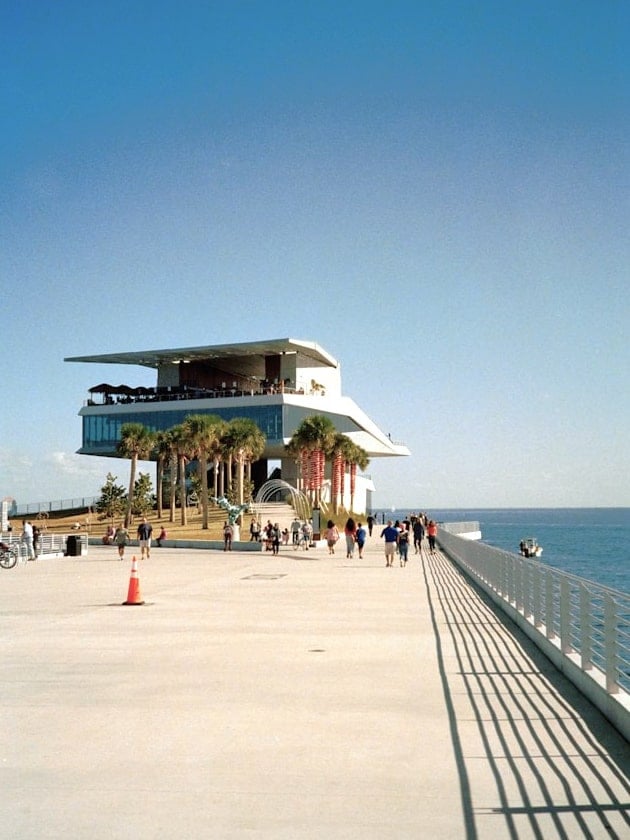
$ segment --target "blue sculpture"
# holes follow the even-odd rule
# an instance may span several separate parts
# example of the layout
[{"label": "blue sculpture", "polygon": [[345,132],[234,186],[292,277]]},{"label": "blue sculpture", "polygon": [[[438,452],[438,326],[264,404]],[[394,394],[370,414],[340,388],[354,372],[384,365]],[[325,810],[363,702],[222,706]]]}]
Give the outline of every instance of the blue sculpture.
[{"label": "blue sculpture", "polygon": [[232,505],[226,497],[212,497],[212,501],[227,512],[228,516],[228,521],[230,525],[234,525],[236,521],[242,513],[247,511],[249,508],[249,504],[237,505]]}]

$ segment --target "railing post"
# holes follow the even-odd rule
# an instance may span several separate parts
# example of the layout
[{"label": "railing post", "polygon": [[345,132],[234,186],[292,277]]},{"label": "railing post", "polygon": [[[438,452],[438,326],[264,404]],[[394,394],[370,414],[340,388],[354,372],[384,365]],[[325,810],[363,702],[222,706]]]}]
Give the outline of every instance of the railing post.
[{"label": "railing post", "polygon": [[515,579],[514,594],[515,606],[518,612],[522,612],[523,608],[523,565],[521,561],[515,561]]},{"label": "railing post", "polygon": [[533,609],[534,625],[536,628],[540,628],[543,623],[542,616],[541,602],[542,596],[541,571],[539,566],[533,568],[533,593],[534,605]]},{"label": "railing post", "polygon": [[546,637],[551,640],[555,637],[554,620],[553,577],[551,571],[547,570],[546,575],[545,597]]},{"label": "railing post", "polygon": [[562,653],[567,654],[572,651],[570,632],[570,586],[569,582],[566,578],[562,577],[560,583],[560,644]]},{"label": "railing post", "polygon": [[505,557],[502,555],[497,559],[496,576],[494,583],[498,594],[502,597],[504,597],[505,591],[505,574],[506,562]]},{"label": "railing post", "polygon": [[507,600],[510,604],[515,603],[516,599],[515,588],[515,562],[513,558],[510,558],[508,562]]},{"label": "railing post", "polygon": [[531,568],[530,564],[522,563],[523,598],[523,616],[527,619],[531,614],[531,587],[530,582],[531,574]]},{"label": "railing post", "polygon": [[585,584],[580,583],[580,641],[581,663],[582,669],[586,671],[592,669],[592,610],[590,594],[588,588]]},{"label": "railing post", "polygon": [[605,663],[606,689],[608,693],[613,694],[618,693],[619,689],[617,669],[617,649],[618,645],[617,634],[617,624],[616,605],[612,596],[606,593],[604,597],[604,645]]}]

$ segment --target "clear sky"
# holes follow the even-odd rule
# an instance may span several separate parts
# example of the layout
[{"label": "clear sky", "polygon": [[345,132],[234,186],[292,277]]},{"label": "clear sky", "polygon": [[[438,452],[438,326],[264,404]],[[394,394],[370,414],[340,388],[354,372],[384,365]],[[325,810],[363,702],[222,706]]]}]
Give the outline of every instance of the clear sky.
[{"label": "clear sky", "polygon": [[0,492],[22,503],[98,493],[109,468],[126,484],[126,463],[75,455],[81,443],[80,408],[90,386],[102,381],[155,384],[149,369],[63,363],[66,356],[290,337],[316,341],[341,362],[343,389],[383,430],[411,448],[411,458],[372,460],[376,507],[630,506],[629,98],[630,4],[616,0],[381,0],[151,0],[57,0],[53,3],[0,0],[0,272],[3,294]]}]

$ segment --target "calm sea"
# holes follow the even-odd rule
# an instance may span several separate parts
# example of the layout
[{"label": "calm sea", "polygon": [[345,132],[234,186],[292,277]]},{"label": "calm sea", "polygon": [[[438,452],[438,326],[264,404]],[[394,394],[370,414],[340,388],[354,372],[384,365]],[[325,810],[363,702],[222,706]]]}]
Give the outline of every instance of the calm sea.
[{"label": "calm sea", "polygon": [[[630,592],[630,508],[547,508],[543,509],[452,509],[426,510],[427,514],[438,521],[479,521],[483,542],[518,554],[518,544],[523,537],[535,537],[544,549],[540,561],[557,568],[624,592]],[[384,518],[402,518],[413,511],[392,508],[377,511],[379,523]]]}]

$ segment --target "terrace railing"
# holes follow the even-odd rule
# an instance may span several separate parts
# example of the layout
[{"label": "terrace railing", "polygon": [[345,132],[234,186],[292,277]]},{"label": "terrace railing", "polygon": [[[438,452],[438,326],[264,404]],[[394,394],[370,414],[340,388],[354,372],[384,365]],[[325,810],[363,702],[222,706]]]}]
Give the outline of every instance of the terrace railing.
[{"label": "terrace railing", "polygon": [[630,595],[597,584],[589,580],[554,569],[536,560],[530,559],[477,542],[464,539],[441,529],[438,535],[438,543],[443,550],[534,642],[554,663],[630,741]]}]

